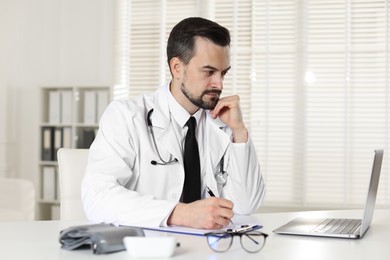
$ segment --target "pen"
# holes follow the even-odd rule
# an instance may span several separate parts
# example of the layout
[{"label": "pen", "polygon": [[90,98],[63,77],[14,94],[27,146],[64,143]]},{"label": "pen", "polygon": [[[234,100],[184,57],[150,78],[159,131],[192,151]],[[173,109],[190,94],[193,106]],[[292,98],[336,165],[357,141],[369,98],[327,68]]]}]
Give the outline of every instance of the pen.
[{"label": "pen", "polygon": [[209,187],[206,187],[207,191],[207,192],[211,197],[215,197],[214,193],[212,191]]},{"label": "pen", "polygon": [[[207,186],[206,187],[207,193],[208,193],[210,197],[215,197],[215,196],[211,189]],[[230,218],[229,222],[232,224],[234,224],[232,220]]]}]

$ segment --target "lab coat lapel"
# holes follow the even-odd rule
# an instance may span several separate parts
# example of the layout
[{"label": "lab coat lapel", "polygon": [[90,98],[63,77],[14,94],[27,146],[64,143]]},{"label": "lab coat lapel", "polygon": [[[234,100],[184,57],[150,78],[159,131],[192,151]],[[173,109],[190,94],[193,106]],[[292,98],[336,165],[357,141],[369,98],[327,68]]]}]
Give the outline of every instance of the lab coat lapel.
[{"label": "lab coat lapel", "polygon": [[174,156],[173,157],[177,159],[181,162],[182,160],[182,155],[180,145],[176,140],[177,140],[171,121],[168,102],[167,91],[169,91],[168,86],[160,88],[157,92],[155,96],[155,100],[153,113],[151,117],[153,127],[157,144],[157,145],[161,151],[167,151]]},{"label": "lab coat lapel", "polygon": [[225,153],[230,143],[230,135],[225,132],[226,125],[222,123],[219,119],[212,119],[210,115],[206,112],[207,118],[206,129],[206,142],[207,150],[210,154],[211,161],[212,165],[217,165]]},{"label": "lab coat lapel", "polygon": [[[218,193],[221,192],[221,187],[218,186],[214,177],[215,173],[219,172],[220,162],[222,158],[225,154],[231,142],[230,139],[230,131],[224,131],[227,130],[226,125],[222,123],[219,119],[212,119],[210,115],[207,113],[206,131],[205,136],[206,134],[206,149],[205,151],[209,159],[206,172],[211,174],[206,174],[205,179],[205,185],[206,185],[215,192],[218,191]],[[224,165],[225,170],[228,163],[228,160],[225,156]]]},{"label": "lab coat lapel", "polygon": [[174,131],[173,127],[171,123],[169,123],[166,128],[162,131],[161,130],[161,135],[157,137],[158,142],[161,143],[161,147],[166,147],[163,149],[166,149],[169,153],[173,155],[173,158],[175,158],[180,162],[182,162],[182,155],[180,145],[178,141],[177,143],[177,138]]}]

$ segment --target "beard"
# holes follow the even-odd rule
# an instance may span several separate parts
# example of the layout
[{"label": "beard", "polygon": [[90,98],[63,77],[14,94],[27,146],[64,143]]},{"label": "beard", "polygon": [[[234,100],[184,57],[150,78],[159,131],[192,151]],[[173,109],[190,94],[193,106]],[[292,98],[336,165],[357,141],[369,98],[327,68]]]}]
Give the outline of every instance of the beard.
[{"label": "beard", "polygon": [[[206,110],[213,110],[217,103],[218,103],[219,97],[222,91],[218,89],[211,89],[203,91],[200,96],[195,96],[190,92],[188,88],[185,84],[185,82],[183,82],[181,86],[182,93],[190,100],[190,102],[196,106]],[[213,96],[207,100],[206,101],[204,97],[209,93],[213,93],[217,94],[217,96]]]}]

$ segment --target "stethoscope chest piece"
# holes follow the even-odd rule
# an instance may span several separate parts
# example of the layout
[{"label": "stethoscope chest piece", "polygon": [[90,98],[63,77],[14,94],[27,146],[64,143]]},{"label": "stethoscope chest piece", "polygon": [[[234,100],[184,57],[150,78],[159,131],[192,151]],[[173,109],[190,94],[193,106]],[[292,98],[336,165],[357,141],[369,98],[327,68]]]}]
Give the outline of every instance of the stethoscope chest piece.
[{"label": "stethoscope chest piece", "polygon": [[221,171],[215,174],[215,179],[218,185],[218,186],[222,187],[225,186],[226,182],[227,182],[227,178],[228,174],[224,171]]},{"label": "stethoscope chest piece", "polygon": [[218,188],[223,188],[227,182],[228,173],[225,171],[224,170],[224,155],[221,159],[220,164],[220,171],[215,174],[214,176],[218,186],[220,187]]}]

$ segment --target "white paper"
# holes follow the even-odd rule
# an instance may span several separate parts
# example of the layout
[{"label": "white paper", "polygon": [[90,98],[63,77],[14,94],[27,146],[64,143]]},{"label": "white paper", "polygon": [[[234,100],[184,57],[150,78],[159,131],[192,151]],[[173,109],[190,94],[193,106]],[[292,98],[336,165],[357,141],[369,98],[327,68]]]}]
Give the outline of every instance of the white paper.
[{"label": "white paper", "polygon": [[215,230],[201,229],[191,228],[179,226],[159,227],[155,228],[147,228],[143,227],[144,229],[152,231],[160,231],[164,232],[173,233],[185,234],[190,235],[203,236],[207,233],[236,228],[241,226],[243,225],[247,225],[251,226],[258,225],[263,226],[250,215],[235,215],[232,220],[232,223],[228,226],[224,227],[223,229]]}]

